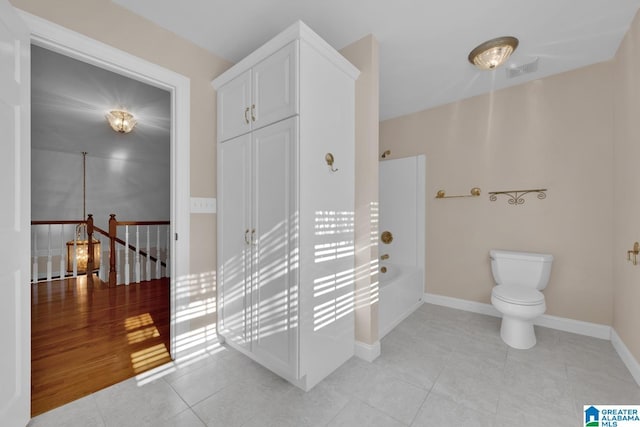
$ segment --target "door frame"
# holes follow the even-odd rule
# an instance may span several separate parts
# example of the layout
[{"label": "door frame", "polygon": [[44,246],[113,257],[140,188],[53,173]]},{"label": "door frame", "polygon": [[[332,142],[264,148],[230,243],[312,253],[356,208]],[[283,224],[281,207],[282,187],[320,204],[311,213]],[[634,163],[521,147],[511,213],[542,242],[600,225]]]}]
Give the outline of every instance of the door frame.
[{"label": "door frame", "polygon": [[[190,202],[190,83],[189,78],[148,61],[34,15],[15,8],[30,30],[30,43],[168,91],[171,95],[170,164],[170,214],[171,228],[170,265],[170,354],[174,360],[178,357],[178,337],[190,330],[189,322],[183,320],[178,323],[180,316],[176,299],[177,294],[182,301],[189,296]],[[22,196],[31,200],[30,188],[29,193]]]}]

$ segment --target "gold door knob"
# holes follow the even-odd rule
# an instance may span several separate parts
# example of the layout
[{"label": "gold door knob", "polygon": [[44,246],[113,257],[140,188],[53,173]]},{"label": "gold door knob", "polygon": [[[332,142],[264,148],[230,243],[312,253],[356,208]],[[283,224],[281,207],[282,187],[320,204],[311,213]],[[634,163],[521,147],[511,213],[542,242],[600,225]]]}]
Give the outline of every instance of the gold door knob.
[{"label": "gold door knob", "polygon": [[389,231],[384,231],[381,235],[381,241],[385,244],[390,244],[393,240],[393,236],[391,232]]}]

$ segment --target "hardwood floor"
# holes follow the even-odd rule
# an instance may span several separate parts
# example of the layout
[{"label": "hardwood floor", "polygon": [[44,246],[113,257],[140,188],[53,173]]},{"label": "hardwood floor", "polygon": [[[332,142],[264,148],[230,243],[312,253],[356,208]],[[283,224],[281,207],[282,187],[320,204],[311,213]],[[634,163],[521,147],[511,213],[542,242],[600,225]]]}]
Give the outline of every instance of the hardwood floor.
[{"label": "hardwood floor", "polygon": [[87,286],[86,277],[32,284],[32,340],[31,357],[32,417],[170,361],[169,346],[169,327],[170,319],[169,296],[169,278],[110,288],[96,279],[97,285]]}]

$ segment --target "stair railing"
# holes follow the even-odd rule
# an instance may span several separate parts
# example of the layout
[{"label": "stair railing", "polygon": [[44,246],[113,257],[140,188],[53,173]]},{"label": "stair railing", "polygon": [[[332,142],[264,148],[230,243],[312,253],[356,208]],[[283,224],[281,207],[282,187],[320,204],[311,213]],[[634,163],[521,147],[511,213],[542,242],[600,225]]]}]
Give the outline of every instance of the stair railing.
[{"label": "stair railing", "polygon": [[[86,220],[60,220],[32,221],[32,284],[42,280],[51,280],[77,276],[88,271],[97,272],[100,279],[113,286],[162,278],[170,275],[169,267],[170,221],[117,221],[115,214],[110,214],[108,232],[95,225],[91,214]],[[77,258],[65,254],[73,248],[73,254],[78,254],[78,227],[86,227],[87,245],[86,270],[83,263],[79,266]],[[108,239],[108,245],[100,244],[99,255],[103,262],[96,266],[94,242],[96,234],[101,234]],[[42,239],[46,240],[46,249],[39,249]],[[59,263],[57,274],[53,267],[55,263]],[[55,248],[55,240],[60,242],[59,248]],[[46,271],[46,276],[40,273],[41,269]],[[93,275],[87,275],[89,280],[93,280]],[[131,229],[135,233],[132,237]],[[145,245],[143,250],[140,245]],[[131,241],[135,238],[135,244]]]},{"label": "stair railing", "polygon": [[[117,221],[115,214],[110,214],[108,233],[107,231],[94,227],[97,232],[108,237],[110,242],[110,249],[108,279],[109,286],[120,284],[129,285],[132,281],[137,282],[161,278],[170,276],[169,266],[170,228],[170,221]],[[141,250],[141,241],[146,241],[145,250]],[[124,238],[117,237],[121,229]],[[131,237],[135,237],[135,244],[130,243]],[[131,229],[134,230],[135,235],[131,236]]]},{"label": "stair railing", "polygon": [[[68,220],[32,221],[32,283],[42,280],[50,281],[54,279],[61,279],[65,277],[77,277],[79,273],[84,273],[95,270],[94,265],[95,261],[94,257],[93,218],[91,214],[84,220]],[[44,256],[40,256],[39,241],[38,237],[43,227],[45,227],[46,235],[46,251]],[[40,277],[40,267],[42,258],[46,258],[46,276]],[[57,272],[53,270],[54,259],[60,263]],[[57,240],[61,243],[57,249],[53,240]],[[89,280],[92,280],[92,275],[89,275]],[[73,256],[68,255],[69,251]],[[70,225],[74,227],[64,227]]]}]

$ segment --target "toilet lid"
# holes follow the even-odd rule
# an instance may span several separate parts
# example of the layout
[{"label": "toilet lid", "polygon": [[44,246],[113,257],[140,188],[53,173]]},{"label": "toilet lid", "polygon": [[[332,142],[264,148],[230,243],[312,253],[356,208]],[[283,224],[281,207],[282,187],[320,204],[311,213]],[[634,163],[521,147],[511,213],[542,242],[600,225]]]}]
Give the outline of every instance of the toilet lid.
[{"label": "toilet lid", "polygon": [[518,285],[498,285],[493,288],[492,293],[493,296],[505,302],[523,305],[536,305],[544,302],[544,295],[536,289]]}]

